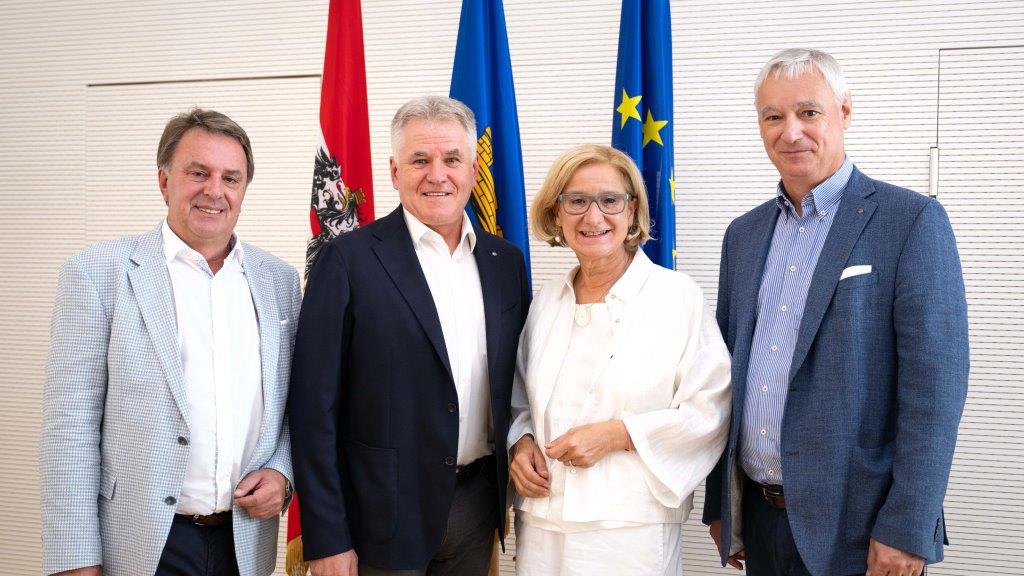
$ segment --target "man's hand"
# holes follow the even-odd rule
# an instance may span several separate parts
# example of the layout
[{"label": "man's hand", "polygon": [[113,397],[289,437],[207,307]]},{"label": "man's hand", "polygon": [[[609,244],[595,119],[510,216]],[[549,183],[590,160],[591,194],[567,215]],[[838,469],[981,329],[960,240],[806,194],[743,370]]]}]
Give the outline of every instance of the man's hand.
[{"label": "man's hand", "polygon": [[512,457],[510,467],[510,474],[517,492],[524,496],[534,498],[549,496],[549,475],[544,456],[531,434],[526,434],[512,447]]},{"label": "man's hand", "polygon": [[573,428],[545,446],[547,456],[574,467],[590,467],[594,465],[610,452],[628,449],[630,444],[629,434],[624,424],[620,419],[589,424]]},{"label": "man's hand", "polygon": [[[722,550],[721,533],[721,528],[722,524],[721,520],[716,520],[711,522],[709,528],[709,532],[720,554]],[[727,559],[727,564],[739,570],[743,570],[744,567],[742,561],[745,561],[745,552],[741,550]]]},{"label": "man's hand", "polygon": [[866,576],[920,576],[924,566],[924,558],[915,555],[886,545],[872,538],[869,545]]},{"label": "man's hand", "polygon": [[267,519],[281,513],[283,508],[287,479],[275,469],[265,468],[254,471],[243,478],[236,487],[234,494],[235,502],[247,512],[253,519]]},{"label": "man's hand", "polygon": [[354,549],[343,553],[328,557],[309,561],[308,566],[311,576],[358,576],[358,558]]},{"label": "man's hand", "polygon": [[52,576],[102,576],[102,566],[98,565],[95,566],[85,567],[53,574]]}]

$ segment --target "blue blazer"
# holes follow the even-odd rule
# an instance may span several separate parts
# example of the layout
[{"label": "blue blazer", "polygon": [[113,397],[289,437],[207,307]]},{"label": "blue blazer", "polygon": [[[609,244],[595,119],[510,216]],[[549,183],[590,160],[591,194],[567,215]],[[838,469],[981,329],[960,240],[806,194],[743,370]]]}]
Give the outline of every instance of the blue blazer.
[{"label": "blue blazer", "polygon": [[[864,573],[869,538],[924,557],[929,564],[942,559],[945,534],[942,505],[967,389],[969,366],[966,300],[958,252],[947,214],[936,200],[868,177],[855,168],[842,198],[813,275],[795,349],[781,431],[781,453],[789,521],[799,553],[812,574]],[[723,566],[730,551],[730,539],[738,517],[736,488],[742,475],[737,455],[760,281],[779,210],[774,199],[737,218],[727,229],[722,249],[717,319],[732,355],[733,406],[729,442],[721,460],[707,481],[704,522],[723,519]],[[872,272],[840,279],[845,267],[870,264]]]},{"label": "blue blazer", "polygon": [[[373,224],[341,236],[326,245],[312,268],[299,319],[289,400],[294,466],[306,558],[320,558],[355,549],[361,561],[388,570],[423,569],[441,544],[454,491],[458,437],[458,400],[439,319],[400,207]],[[477,229],[475,252],[484,302],[487,360],[497,464],[494,476],[498,497],[494,505],[494,529],[503,529],[508,479],[507,453],[503,448],[510,420],[509,410],[518,338],[528,311],[530,295],[523,257],[514,245]]]}]

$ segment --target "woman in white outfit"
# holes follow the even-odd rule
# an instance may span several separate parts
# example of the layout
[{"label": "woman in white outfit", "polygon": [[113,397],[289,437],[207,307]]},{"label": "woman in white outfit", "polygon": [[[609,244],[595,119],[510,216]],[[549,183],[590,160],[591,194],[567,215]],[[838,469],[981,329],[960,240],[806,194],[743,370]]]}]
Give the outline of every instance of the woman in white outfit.
[{"label": "woman in white outfit", "polygon": [[543,287],[534,300],[520,341],[509,438],[512,477],[516,490],[517,574],[521,576],[594,575],[681,575],[681,526],[692,507],[692,492],[717,462],[725,446],[730,402],[729,354],[700,289],[687,275],[655,266],[639,248],[649,237],[650,221],[643,179],[627,155],[606,146],[586,145],[569,150],[554,163],[530,211],[534,234],[553,245],[569,246],[580,265]]}]

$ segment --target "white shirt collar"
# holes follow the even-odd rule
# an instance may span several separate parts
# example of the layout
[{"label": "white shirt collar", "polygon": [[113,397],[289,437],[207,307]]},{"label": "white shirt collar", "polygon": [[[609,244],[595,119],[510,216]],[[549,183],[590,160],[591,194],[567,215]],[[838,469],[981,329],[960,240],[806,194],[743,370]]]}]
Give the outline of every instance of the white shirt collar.
[{"label": "white shirt collar", "polygon": [[[165,260],[168,264],[180,256],[189,261],[197,261],[197,259],[206,259],[200,253],[189,246],[170,228],[165,218],[162,224],[162,237]],[[225,259],[225,264],[229,261],[233,261],[244,267],[244,250],[241,242],[238,240],[237,235],[233,234],[229,243],[232,247],[229,253]]]},{"label": "white shirt collar", "polygon": [[[424,224],[407,210],[403,209],[403,214],[415,248],[420,245],[425,237],[432,234],[443,241],[441,235]],[[472,253],[475,248],[477,237],[474,229],[467,213],[463,210],[463,218],[461,235],[459,245],[466,245],[466,253]]]},{"label": "white shirt collar", "polygon": [[[626,270],[607,292],[606,301],[610,295],[612,300],[616,299],[627,302],[636,297],[650,273],[657,267],[640,247],[638,248]],[[574,279],[579,270],[579,264],[567,272],[563,279],[564,288],[571,294],[575,294],[573,286]]]}]

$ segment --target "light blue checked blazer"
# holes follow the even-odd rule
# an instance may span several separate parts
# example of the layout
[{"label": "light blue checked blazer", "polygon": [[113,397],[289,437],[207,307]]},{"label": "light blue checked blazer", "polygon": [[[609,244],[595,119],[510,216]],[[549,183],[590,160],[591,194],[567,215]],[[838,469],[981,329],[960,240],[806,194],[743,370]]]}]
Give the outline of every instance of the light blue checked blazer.
[{"label": "light blue checked blazer", "polygon": [[[53,312],[50,349],[47,360],[39,460],[44,553],[43,570],[45,574],[102,563],[105,576],[136,576],[154,574],[171,525],[185,472],[189,446],[177,439],[189,437],[190,423],[170,281],[164,257],[160,226],[147,233],[98,244],[71,257],[61,268]],[[285,411],[292,349],[301,297],[296,269],[266,252],[245,243],[244,266],[258,317],[262,365],[264,416],[259,440],[242,476],[261,468],[275,468],[292,481],[291,455]],[[254,520],[236,506],[234,510],[234,537],[239,571],[244,576],[270,574],[275,568],[278,519]]]}]

